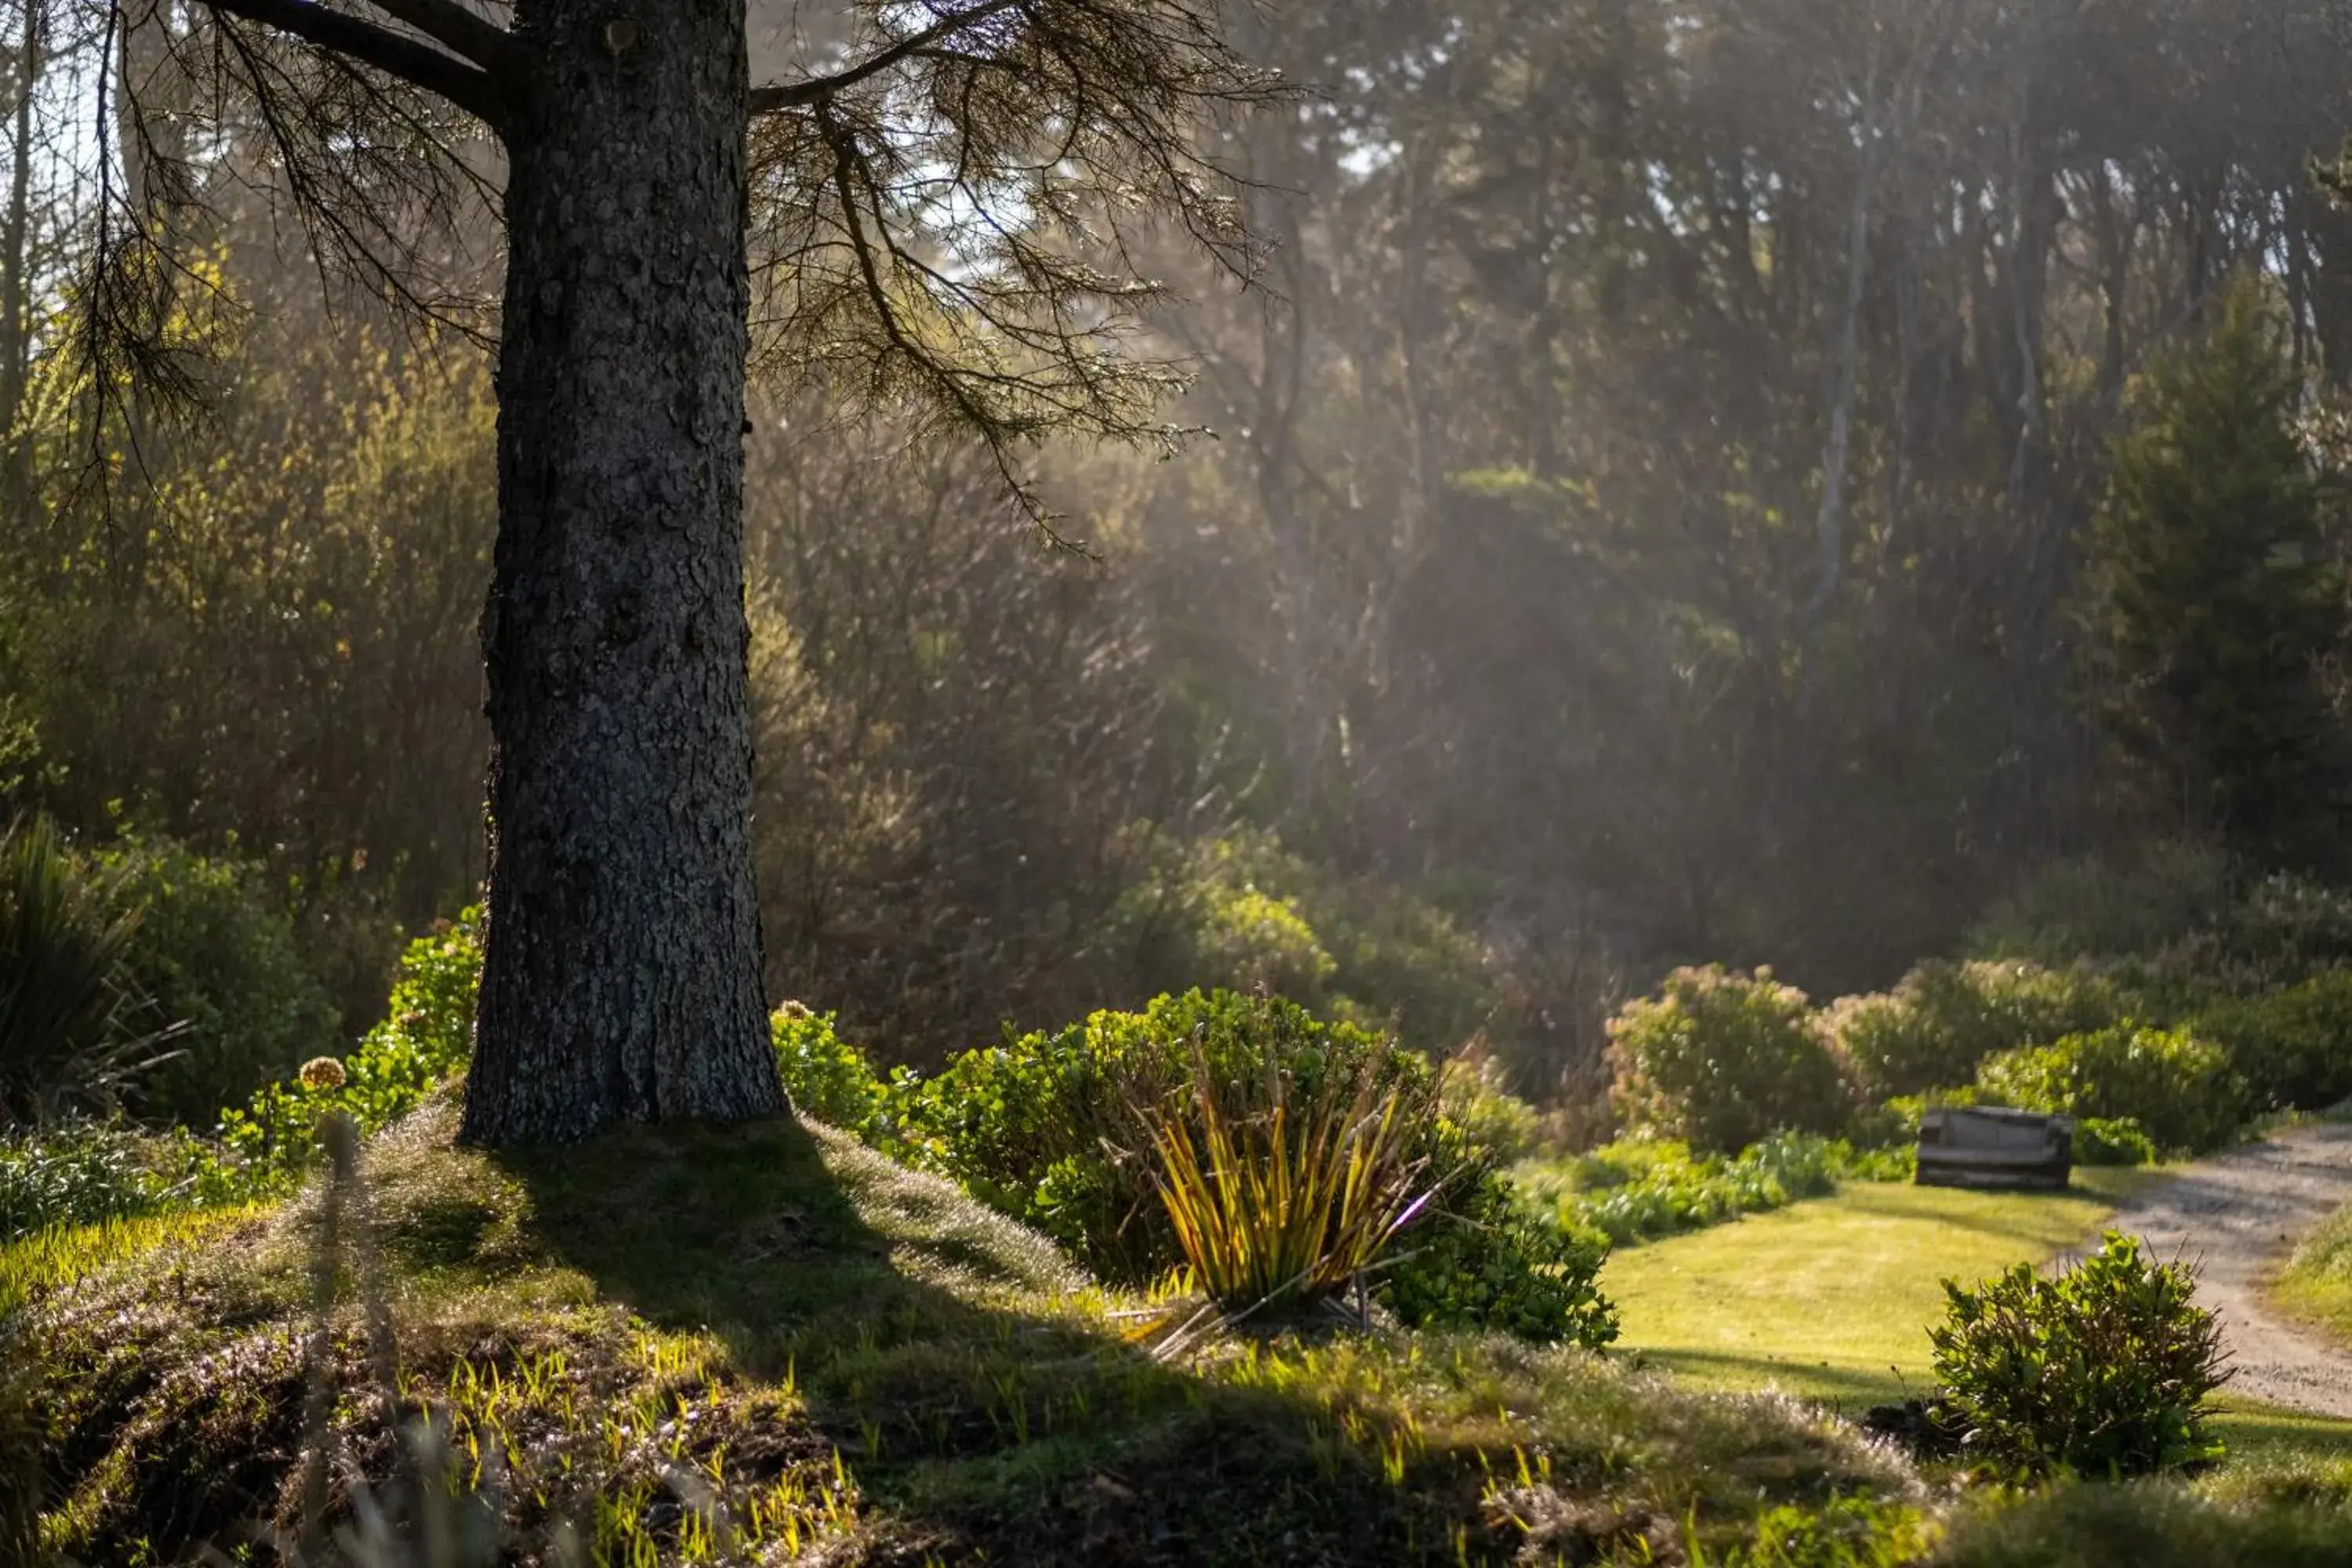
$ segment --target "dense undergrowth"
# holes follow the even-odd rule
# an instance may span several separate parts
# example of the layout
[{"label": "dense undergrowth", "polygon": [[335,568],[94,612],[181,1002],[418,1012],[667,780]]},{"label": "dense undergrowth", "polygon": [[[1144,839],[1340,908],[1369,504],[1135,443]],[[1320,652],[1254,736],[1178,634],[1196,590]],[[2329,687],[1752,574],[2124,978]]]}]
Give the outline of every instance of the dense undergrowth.
[{"label": "dense undergrowth", "polygon": [[410,943],[401,962],[385,1017],[343,1057],[318,1058],[279,1081],[265,1084],[244,1107],[225,1110],[212,1136],[200,1136],[185,1126],[155,1127],[120,1119],[71,1121],[0,1135],[0,1241],[52,1225],[81,1224],[181,1207],[243,1204],[290,1192],[319,1159],[318,1130],[326,1117],[348,1114],[363,1131],[378,1130],[415,1109],[430,1090],[463,1068],[469,1045],[474,991],[479,965],[478,910],[469,910]]},{"label": "dense undergrowth", "polygon": [[2210,874],[2192,856],[2186,872],[2163,862],[2139,879],[2063,867],[1992,913],[1975,940],[1981,957],[1922,962],[1890,990],[1817,1006],[1765,970],[1741,973],[1717,966],[1680,970],[1612,1021],[1614,1109],[1625,1125],[1717,1156],[1750,1158],[1770,1134],[1803,1133],[1878,1149],[1908,1142],[1927,1107],[1990,1103],[2074,1118],[2078,1161],[2128,1163],[2198,1154],[2226,1145],[2277,1114],[2324,1110],[2352,1094],[2352,970],[2341,963],[2352,942],[2352,894],[2287,876],[2270,876],[2231,897],[2200,883],[2195,899],[2166,883]]},{"label": "dense undergrowth", "polygon": [[1696,1152],[1685,1142],[1636,1137],[1622,1139],[1586,1153],[1528,1161],[1512,1173],[1531,1205],[1549,1215],[1565,1232],[1596,1235],[1618,1245],[1633,1244],[1769,1210],[1808,1197],[1825,1195],[1846,1180],[1903,1180],[1910,1176],[1915,1161],[1910,1148],[1859,1149],[1848,1142],[1805,1133],[1776,1133],[1731,1156]]}]

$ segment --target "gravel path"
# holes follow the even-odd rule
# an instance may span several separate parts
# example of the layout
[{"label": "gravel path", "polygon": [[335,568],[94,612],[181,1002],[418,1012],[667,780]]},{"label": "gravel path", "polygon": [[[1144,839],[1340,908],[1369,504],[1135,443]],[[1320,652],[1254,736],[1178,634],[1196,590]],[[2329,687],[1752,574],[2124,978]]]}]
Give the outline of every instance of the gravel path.
[{"label": "gravel path", "polygon": [[2315,1224],[2352,1200],[2352,1124],[2328,1123],[2300,1127],[2189,1167],[2131,1199],[2109,1224],[2144,1237],[2160,1258],[2182,1254],[2200,1266],[2199,1291],[2206,1304],[2219,1310],[2236,1371],[2229,1390],[2239,1395],[2329,1416],[2352,1417],[2352,1356],[2269,1313],[2260,1297],[2260,1282]]}]

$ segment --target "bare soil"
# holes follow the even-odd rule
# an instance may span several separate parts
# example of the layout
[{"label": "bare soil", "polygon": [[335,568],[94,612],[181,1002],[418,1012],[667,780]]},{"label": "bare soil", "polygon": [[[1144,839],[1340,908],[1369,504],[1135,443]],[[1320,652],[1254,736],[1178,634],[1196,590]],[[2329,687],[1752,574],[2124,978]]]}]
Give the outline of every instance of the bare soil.
[{"label": "bare soil", "polygon": [[2289,1251],[2315,1224],[2352,1200],[2352,1123],[2325,1123],[2294,1128],[2187,1167],[2137,1194],[2120,1209],[2109,1225],[2144,1238],[2160,1258],[2182,1257],[2200,1267],[2199,1295],[2220,1314],[2235,1372],[2228,1391],[2239,1396],[2328,1416],[2352,1418],[2352,1354],[2271,1310],[2263,1298],[2263,1283],[2284,1261]]}]

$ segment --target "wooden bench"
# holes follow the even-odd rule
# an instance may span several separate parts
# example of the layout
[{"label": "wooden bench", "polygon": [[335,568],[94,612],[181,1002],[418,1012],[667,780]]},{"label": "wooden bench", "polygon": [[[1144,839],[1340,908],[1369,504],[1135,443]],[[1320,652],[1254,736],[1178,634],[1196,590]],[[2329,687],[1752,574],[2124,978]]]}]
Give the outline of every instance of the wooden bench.
[{"label": "wooden bench", "polygon": [[2070,1184],[2074,1123],[2069,1117],[1990,1107],[1938,1107],[1925,1112],[1917,1143],[1917,1184],[1959,1187],[2063,1191]]}]

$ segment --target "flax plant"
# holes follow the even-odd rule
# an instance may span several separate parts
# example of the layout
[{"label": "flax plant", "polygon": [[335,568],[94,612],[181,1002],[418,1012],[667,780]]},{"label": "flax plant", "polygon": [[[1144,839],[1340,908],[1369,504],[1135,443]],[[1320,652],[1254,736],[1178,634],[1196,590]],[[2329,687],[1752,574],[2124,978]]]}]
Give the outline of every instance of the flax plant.
[{"label": "flax plant", "polygon": [[1244,1080],[1219,1079],[1196,1048],[1192,1083],[1181,1090],[1134,1105],[1155,1158],[1154,1179],[1195,1286],[1233,1318],[1301,1310],[1338,1295],[1374,1268],[1392,1240],[1429,1206],[1438,1194],[1424,1153],[1439,1107],[1428,1082],[1382,1081],[1375,1059],[1334,1064],[1306,1086],[1269,1059],[1259,1094]]}]

